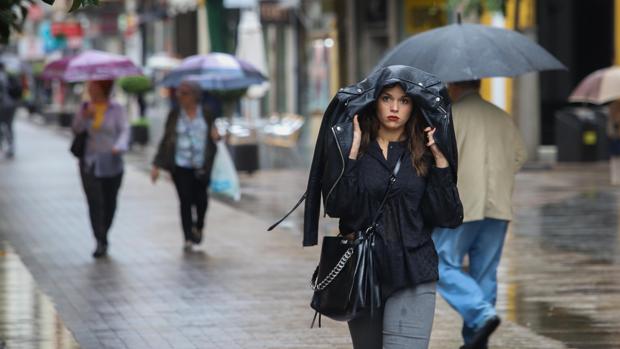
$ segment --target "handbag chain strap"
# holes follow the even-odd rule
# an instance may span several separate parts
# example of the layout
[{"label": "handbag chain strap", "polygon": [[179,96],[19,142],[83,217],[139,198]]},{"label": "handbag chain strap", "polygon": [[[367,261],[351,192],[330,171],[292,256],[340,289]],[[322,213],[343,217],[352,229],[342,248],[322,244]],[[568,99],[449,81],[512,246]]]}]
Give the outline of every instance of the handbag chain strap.
[{"label": "handbag chain strap", "polygon": [[349,247],[343,255],[340,260],[337,264],[331,271],[321,282],[317,284],[313,281],[316,281],[311,279],[310,286],[313,291],[320,291],[326,288],[339,274],[346,264],[347,262],[354,253],[354,247]]},{"label": "handbag chain strap", "polygon": [[[336,265],[324,279],[319,283],[317,283],[318,275],[318,269],[317,272],[317,276],[311,279],[310,286],[313,291],[320,291],[325,289],[340,273],[354,253],[356,244],[354,242],[353,246],[349,247]],[[401,160],[405,153],[403,153],[397,162],[389,179],[388,186],[382,201],[374,217],[371,225],[366,230],[364,235],[368,235],[369,231],[374,230],[377,221],[381,213],[389,195],[391,188],[396,180],[396,178],[401,166]]]}]

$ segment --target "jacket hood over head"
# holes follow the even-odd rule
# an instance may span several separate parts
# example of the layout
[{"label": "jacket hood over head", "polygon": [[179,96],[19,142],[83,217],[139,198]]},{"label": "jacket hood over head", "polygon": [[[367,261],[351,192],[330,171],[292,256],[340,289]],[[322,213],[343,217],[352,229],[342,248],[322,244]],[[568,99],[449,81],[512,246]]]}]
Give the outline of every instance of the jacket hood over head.
[{"label": "jacket hood over head", "polygon": [[329,125],[333,126],[348,121],[352,121],[353,116],[373,106],[379,95],[385,87],[397,84],[401,86],[405,92],[419,109],[427,124],[438,129],[435,133],[436,142],[449,162],[454,178],[457,179],[457,150],[453,127],[450,101],[445,84],[435,76],[431,74],[416,68],[402,65],[392,65],[375,70],[368,77],[356,84],[341,88],[334,99],[344,104],[344,109],[340,115],[334,114],[328,114],[329,107],[324,116],[330,118]]}]

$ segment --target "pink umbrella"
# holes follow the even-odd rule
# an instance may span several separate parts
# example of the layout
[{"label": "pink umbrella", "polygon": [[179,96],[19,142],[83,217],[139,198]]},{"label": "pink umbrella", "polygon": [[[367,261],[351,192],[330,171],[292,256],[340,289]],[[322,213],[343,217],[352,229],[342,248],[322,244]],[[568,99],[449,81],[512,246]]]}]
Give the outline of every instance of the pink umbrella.
[{"label": "pink umbrella", "polygon": [[569,97],[569,102],[582,102],[598,104],[603,104],[620,98],[620,66],[613,66],[607,68],[601,69],[594,72],[585,77],[573,91]]},{"label": "pink umbrella", "polygon": [[79,54],[62,58],[46,65],[42,74],[43,78],[48,79],[60,79],[69,82],[76,82],[94,80],[113,80],[121,77],[142,74],[141,69],[135,66],[133,62],[128,58],[124,56],[95,50],[87,50]]}]

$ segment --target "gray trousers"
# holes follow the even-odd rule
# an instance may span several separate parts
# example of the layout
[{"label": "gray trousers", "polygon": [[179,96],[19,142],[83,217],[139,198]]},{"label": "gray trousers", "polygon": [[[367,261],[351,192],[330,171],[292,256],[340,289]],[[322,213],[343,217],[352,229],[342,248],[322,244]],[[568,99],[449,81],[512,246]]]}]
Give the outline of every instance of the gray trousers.
[{"label": "gray trousers", "polygon": [[436,286],[435,282],[418,285],[417,287],[400,290],[388,298],[384,306],[379,313],[372,318],[369,314],[353,320],[348,323],[354,349],[428,349],[435,308]]}]

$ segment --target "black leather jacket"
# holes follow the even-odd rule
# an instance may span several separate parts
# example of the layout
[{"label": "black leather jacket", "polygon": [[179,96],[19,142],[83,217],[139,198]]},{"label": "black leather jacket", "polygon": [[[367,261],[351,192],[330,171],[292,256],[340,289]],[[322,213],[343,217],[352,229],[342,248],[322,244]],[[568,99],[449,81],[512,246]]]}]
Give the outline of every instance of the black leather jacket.
[{"label": "black leather jacket", "polygon": [[[318,225],[322,195],[326,214],[332,216],[337,198],[333,197],[334,190],[344,171],[347,157],[350,151],[353,137],[353,116],[364,109],[373,105],[383,87],[398,83],[412,99],[414,104],[419,107],[427,123],[438,129],[434,135],[436,143],[448,160],[455,183],[457,176],[457,150],[451,115],[451,106],[445,85],[434,76],[418,69],[407,66],[395,65],[379,69],[357,84],[340,89],[324,113],[314,153],[306,192],[295,208],[305,199],[303,246],[317,245],[318,239]],[[269,229],[273,229],[280,221]]]}]

